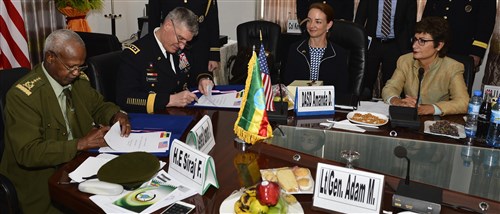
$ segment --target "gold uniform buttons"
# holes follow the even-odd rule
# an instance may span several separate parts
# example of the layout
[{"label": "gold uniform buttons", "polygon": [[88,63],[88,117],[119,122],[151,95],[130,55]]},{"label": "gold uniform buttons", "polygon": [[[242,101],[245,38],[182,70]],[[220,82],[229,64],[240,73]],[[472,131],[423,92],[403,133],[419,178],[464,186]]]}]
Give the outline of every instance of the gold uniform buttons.
[{"label": "gold uniform buttons", "polygon": [[442,18],[446,19],[449,17],[445,16]]},{"label": "gold uniform buttons", "polygon": [[449,7],[444,8],[448,11],[449,9]]}]

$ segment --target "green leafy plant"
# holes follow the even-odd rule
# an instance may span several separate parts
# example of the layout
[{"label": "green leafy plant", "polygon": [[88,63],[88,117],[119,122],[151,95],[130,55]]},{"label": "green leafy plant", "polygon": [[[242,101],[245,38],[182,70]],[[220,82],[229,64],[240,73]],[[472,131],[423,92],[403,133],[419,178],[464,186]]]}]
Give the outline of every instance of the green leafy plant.
[{"label": "green leafy plant", "polygon": [[73,8],[79,11],[98,10],[102,9],[104,4],[104,0],[55,0],[55,4],[57,8],[63,8],[68,6]]}]

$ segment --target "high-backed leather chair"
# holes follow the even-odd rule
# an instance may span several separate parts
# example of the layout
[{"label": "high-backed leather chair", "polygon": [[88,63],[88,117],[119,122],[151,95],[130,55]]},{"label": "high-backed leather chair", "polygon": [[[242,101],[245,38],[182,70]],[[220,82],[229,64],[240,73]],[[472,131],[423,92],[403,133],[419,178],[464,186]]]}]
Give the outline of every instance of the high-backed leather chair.
[{"label": "high-backed leather chair", "polygon": [[13,84],[23,76],[29,72],[29,69],[20,67],[18,68],[8,69],[4,70],[0,70],[0,110],[1,114],[0,125],[0,161],[3,154],[4,146],[4,132],[5,126],[4,128],[5,121],[4,108],[5,110],[6,99],[5,101],[7,91],[10,89]]},{"label": "high-backed leather chair", "polygon": [[367,36],[363,27],[362,26],[352,22],[343,20],[335,20],[330,32],[329,40],[349,51],[348,64],[349,79],[351,80],[352,94],[342,94],[336,95],[336,103],[353,106],[357,106],[363,87],[363,77],[365,72],[366,56],[368,43]]},{"label": "high-backed leather chair", "polygon": [[463,63],[464,67],[464,74],[463,74],[465,82],[467,86],[467,90],[470,96],[471,94],[472,96],[472,90],[474,82],[475,75],[475,71],[474,62],[472,58],[472,57],[464,55],[452,54],[448,54],[448,57],[454,59],[459,62]]},{"label": "high-backed leather chair", "polygon": [[[262,31],[262,41],[265,51],[270,54],[270,60],[273,60],[269,63],[272,80],[275,80],[277,76],[277,66],[280,64],[276,61],[279,59],[278,52],[278,44],[281,31],[281,27],[275,23],[263,20],[256,20],[238,24],[237,29],[238,55],[247,55],[248,60],[251,56],[253,48],[259,49],[261,44],[260,34]],[[234,72],[231,70],[233,77],[229,82],[232,84],[244,84],[246,77],[247,70]],[[228,68],[231,68],[231,64],[236,60],[236,56],[232,56],[228,61]],[[240,76],[240,74],[244,74],[246,76]]]},{"label": "high-backed leather chair", "polygon": [[105,97],[106,101],[115,102],[116,98],[116,78],[120,65],[120,60],[121,50],[90,57],[87,61],[89,68],[85,72],[89,78],[92,86]]},{"label": "high-backed leather chair", "polygon": [[16,189],[12,182],[4,175],[0,173],[0,213],[9,214],[16,214],[21,213]]},{"label": "high-backed leather chair", "polygon": [[80,36],[84,42],[86,47],[87,55],[87,59],[94,56],[114,51],[122,50],[122,46],[117,37],[113,35],[107,34],[88,32],[75,32]]}]

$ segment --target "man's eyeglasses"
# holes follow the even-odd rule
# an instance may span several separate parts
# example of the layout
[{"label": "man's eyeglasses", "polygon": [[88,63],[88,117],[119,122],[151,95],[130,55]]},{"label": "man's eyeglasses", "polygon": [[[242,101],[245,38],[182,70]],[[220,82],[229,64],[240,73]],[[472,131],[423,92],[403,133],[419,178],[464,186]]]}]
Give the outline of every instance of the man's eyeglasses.
[{"label": "man's eyeglasses", "polygon": [[421,46],[423,46],[427,43],[425,42],[435,41],[433,40],[428,40],[420,38],[413,37],[411,40],[412,44],[416,42]]},{"label": "man's eyeglasses", "polygon": [[68,66],[64,63],[62,61],[58,56],[57,54],[51,51],[51,52],[56,58],[65,68],[69,73],[72,73],[76,71],[81,72],[82,72],[88,68],[88,66],[87,65],[77,66],[70,67]]},{"label": "man's eyeglasses", "polygon": [[176,36],[177,41],[179,45],[182,44],[184,45],[184,48],[189,49],[190,47],[190,45],[188,43],[187,39],[186,39],[181,36],[177,34],[175,25],[173,20],[170,20],[173,26],[173,29]]}]

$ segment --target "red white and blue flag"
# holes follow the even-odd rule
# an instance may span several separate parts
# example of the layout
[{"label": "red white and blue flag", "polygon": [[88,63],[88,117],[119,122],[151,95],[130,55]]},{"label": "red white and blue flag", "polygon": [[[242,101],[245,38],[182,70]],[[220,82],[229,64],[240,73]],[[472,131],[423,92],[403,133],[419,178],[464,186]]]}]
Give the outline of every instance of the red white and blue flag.
[{"label": "red white and blue flag", "polygon": [[259,51],[258,58],[259,63],[258,63],[261,74],[262,81],[265,97],[266,105],[265,110],[268,111],[274,111],[275,109],[273,100],[274,96],[273,96],[271,80],[269,70],[267,63],[267,59],[265,53],[264,47],[261,41],[261,46]]},{"label": "red white and blue flag", "polygon": [[23,67],[31,69],[26,32],[22,15],[21,0],[1,0],[0,3],[0,69],[9,69],[17,67]]}]

